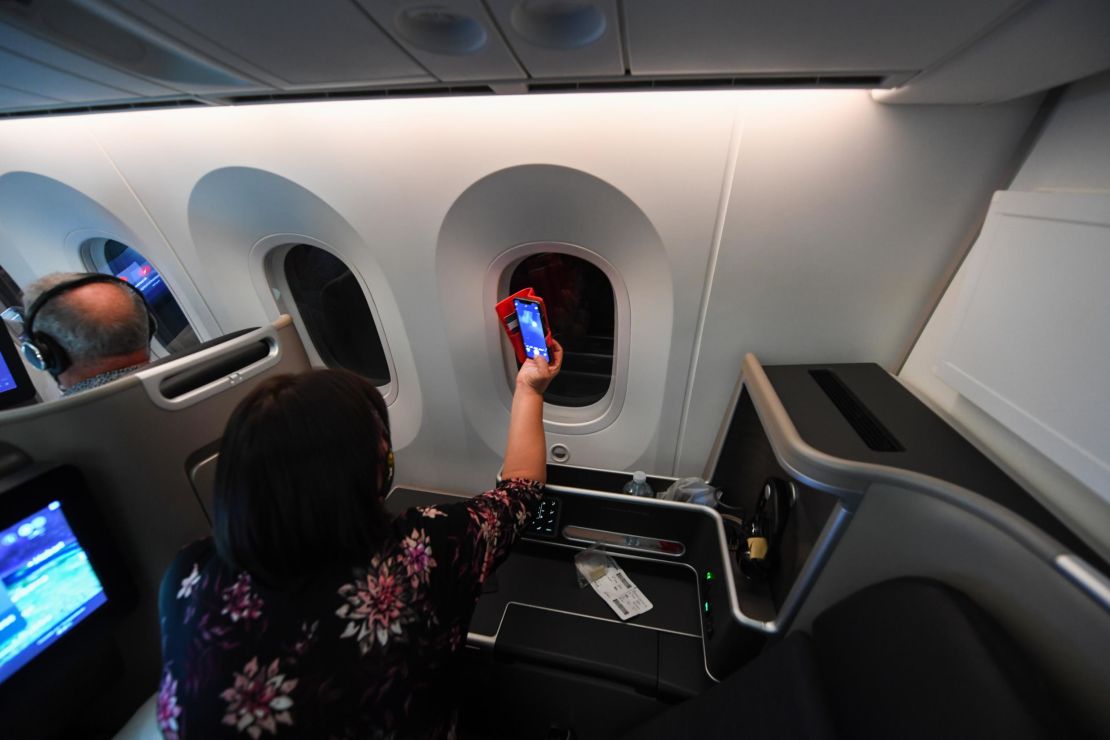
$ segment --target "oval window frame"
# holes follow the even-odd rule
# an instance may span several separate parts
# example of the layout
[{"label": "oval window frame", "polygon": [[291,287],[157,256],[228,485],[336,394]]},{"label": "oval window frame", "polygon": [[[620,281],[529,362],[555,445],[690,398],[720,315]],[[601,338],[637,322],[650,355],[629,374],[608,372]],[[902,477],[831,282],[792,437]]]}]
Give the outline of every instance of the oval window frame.
[{"label": "oval window frame", "polygon": [[[600,270],[607,278],[613,293],[615,315],[614,319],[613,366],[611,382],[605,396],[590,405],[574,407],[544,403],[544,425],[546,430],[556,434],[577,435],[593,433],[612,425],[619,416],[626,396],[628,375],[630,323],[630,303],[626,286],[617,269],[600,254],[580,245],[565,242],[541,241],[515,245],[502,252],[488,265],[485,282],[485,303],[491,307],[508,293],[512,272],[528,257],[543,253],[559,253],[584,260]],[[490,308],[488,312],[490,331],[497,333],[501,357],[495,364],[503,368],[507,382],[496,384],[506,409],[510,409],[517,370],[515,355],[500,323]]]},{"label": "oval window frame", "polygon": [[306,235],[285,233],[270,235],[259,240],[251,249],[250,258],[252,280],[260,297],[276,313],[271,318],[276,319],[278,315],[287,314],[292,318],[311,365],[318,368],[328,368],[312,340],[299,309],[292,297],[284,267],[285,256],[295,247],[305,245],[324,250],[343,263],[355,278],[363,294],[376,328],[391,379],[387,385],[376,386],[387,405],[393,404],[399,393],[399,381],[394,360],[380,314],[372,294],[361,273],[352,266],[351,262],[342,251],[321,240]]}]

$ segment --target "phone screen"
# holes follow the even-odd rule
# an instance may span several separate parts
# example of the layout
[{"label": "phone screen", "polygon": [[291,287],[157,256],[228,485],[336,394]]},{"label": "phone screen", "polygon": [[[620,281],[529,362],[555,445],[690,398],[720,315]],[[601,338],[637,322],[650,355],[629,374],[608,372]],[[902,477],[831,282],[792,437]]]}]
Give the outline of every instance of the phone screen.
[{"label": "phone screen", "polygon": [[514,304],[518,319],[526,357],[533,358],[538,354],[550,363],[550,359],[545,338],[546,332],[538,303],[531,301],[515,299]]}]

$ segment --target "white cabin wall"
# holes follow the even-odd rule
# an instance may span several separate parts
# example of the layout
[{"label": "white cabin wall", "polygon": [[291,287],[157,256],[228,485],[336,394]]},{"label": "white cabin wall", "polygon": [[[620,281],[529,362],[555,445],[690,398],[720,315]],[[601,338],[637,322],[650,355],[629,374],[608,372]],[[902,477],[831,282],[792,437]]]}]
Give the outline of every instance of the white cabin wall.
[{"label": "white cabin wall", "polygon": [[720,426],[745,353],[754,352],[764,364],[874,362],[895,371],[946,270],[974,224],[981,218],[1037,108],[1037,97],[993,106],[929,106],[893,107],[873,103],[869,96],[802,95],[762,99],[743,120],[742,143],[726,207],[719,254],[712,271],[702,333],[689,385],[689,406],[677,457],[677,474],[700,475]]},{"label": "white cabin wall", "polygon": [[[431,487],[477,489],[488,486],[499,467],[508,415],[507,387],[501,365],[492,305],[479,291],[488,265],[500,252],[522,242],[559,241],[580,244],[619,265],[637,301],[630,308],[634,351],[624,407],[619,420],[594,434],[564,436],[549,428],[550,444],[561,440],[571,449],[572,463],[599,467],[669,469],[677,426],[664,438],[658,433],[663,419],[678,418],[736,105],[733,97],[680,93],[667,95],[522,97],[333,103],[172,112],[156,121],[120,116],[90,119],[89,126],[213,296],[213,309],[226,331],[261,319],[266,298],[237,286],[241,275],[255,269],[250,246],[273,233],[302,233],[336,247],[366,282],[380,313],[401,382],[391,410],[392,423],[409,431],[394,436],[399,449],[398,479]],[[492,230],[479,234],[474,253],[443,231],[450,212],[476,184],[515,168],[550,165],[594,181],[644,214],[645,227],[659,236],[652,260],[646,260],[648,243],[613,219],[606,202],[581,198],[574,186],[549,180],[521,181],[500,194],[483,221]],[[228,165],[253,168],[293,182],[351,226],[359,244],[331,243],[320,219],[256,191],[232,225],[232,209],[191,209],[207,175]],[[680,294],[690,298],[676,303],[668,296]]]},{"label": "white cabin wall", "polygon": [[[983,107],[886,107],[861,90],[522,96],[360,101],[153,111],[0,122],[0,184],[7,171],[22,170],[70,184],[130,229],[121,239],[147,254],[174,287],[195,285],[200,296],[178,291],[187,312],[210,317],[209,336],[270,320],[277,309],[261,271],[261,250],[272,241],[303,236],[334,249],[358,274],[371,295],[398,379],[390,410],[398,449],[398,480],[434,488],[473,490],[489,485],[499,463],[508,416],[508,391],[488,289],[490,264],[524,241],[570,242],[592,251],[618,270],[628,293],[629,379],[618,419],[588,434],[549,424],[549,441],[568,444],[573,464],[657,472],[701,472],[746,351],[754,351],[766,362],[875,361],[894,366],[963,236],[978,218],[1036,108],[1035,100]],[[44,236],[37,262],[16,245],[34,274],[76,265],[61,231]],[[36,223],[51,216],[29,203],[27,219]]]},{"label": "white cabin wall", "polygon": [[1071,85],[1066,91],[1043,133],[1021,168],[1010,188],[1011,190],[1110,193],[1110,70]]},{"label": "white cabin wall", "polygon": [[[951,282],[899,375],[902,381],[959,428],[988,455],[1017,479],[1041,502],[1086,539],[1103,557],[1110,557],[1110,510],[1104,497],[1083,484],[986,413],[959,395],[936,375],[935,368],[945,348],[947,339],[955,326],[958,300],[974,250]],[[1010,187],[1011,190],[1110,194],[1110,74],[1103,74],[1075,84],[1066,91]],[[1045,384],[1067,382],[1067,378],[1044,378]],[[1094,337],[1090,340],[1105,343],[1106,337]]]}]

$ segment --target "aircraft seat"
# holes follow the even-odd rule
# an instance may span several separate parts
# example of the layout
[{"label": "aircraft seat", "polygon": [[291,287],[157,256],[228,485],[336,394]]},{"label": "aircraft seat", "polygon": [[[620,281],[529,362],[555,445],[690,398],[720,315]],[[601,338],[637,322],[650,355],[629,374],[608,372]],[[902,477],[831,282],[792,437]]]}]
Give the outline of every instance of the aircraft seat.
[{"label": "aircraft seat", "polygon": [[239,401],[267,376],[305,371],[311,364],[291,319],[284,315],[271,325],[219,338],[181,356],[167,358],[103,386],[52,402],[0,413],[0,440],[18,448],[35,462],[72,464],[82,472],[93,500],[138,592],[137,606],[114,628],[117,644],[122,647],[123,676],[91,709],[87,721],[118,728],[157,687],[161,664],[157,596],[162,573],[181,547],[210,533],[209,515],[189,476],[190,462],[216,449],[228,417]]},{"label": "aircraft seat", "polygon": [[[929,579],[901,578],[866,588],[824,612],[815,622],[813,635],[796,630],[708,692],[666,711],[625,735],[624,740],[670,740],[743,737],[749,740],[776,738],[960,738],[1006,737],[1015,739],[1084,736],[1070,722],[1041,675],[987,614],[962,593]],[[139,740],[158,737],[153,696],[114,739]]]},{"label": "aircraft seat", "polygon": [[1039,671],[981,608],[960,592],[930,579],[902,578],[867,587],[826,610],[815,620],[812,635],[796,630],[710,690],[651,719],[623,736],[627,740],[742,737],[751,740],[774,738],[1005,738],[1081,737]]}]

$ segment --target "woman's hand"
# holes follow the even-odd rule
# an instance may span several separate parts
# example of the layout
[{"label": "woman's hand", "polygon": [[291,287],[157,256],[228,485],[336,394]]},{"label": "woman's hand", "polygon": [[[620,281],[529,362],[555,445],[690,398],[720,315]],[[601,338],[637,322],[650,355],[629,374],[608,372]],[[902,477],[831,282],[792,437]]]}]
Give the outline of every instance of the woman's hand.
[{"label": "woman's hand", "polygon": [[560,372],[563,356],[563,348],[552,338],[549,348],[549,353],[553,361],[549,364],[543,357],[538,355],[525,361],[518,372],[516,384],[518,390],[523,388],[543,394],[552,380]]}]

